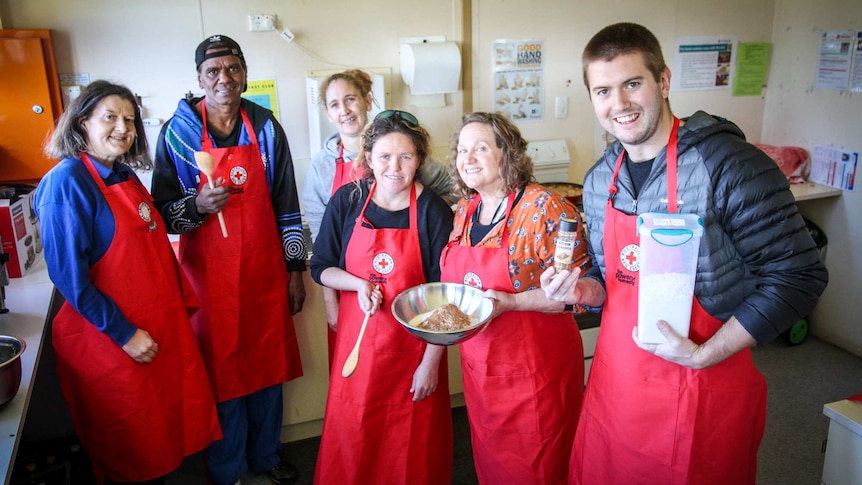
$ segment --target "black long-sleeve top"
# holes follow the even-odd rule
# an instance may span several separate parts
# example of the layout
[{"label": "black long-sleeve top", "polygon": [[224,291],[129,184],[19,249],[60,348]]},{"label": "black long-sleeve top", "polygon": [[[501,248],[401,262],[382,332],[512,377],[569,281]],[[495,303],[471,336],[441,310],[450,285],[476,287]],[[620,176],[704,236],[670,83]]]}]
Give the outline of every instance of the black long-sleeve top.
[{"label": "black long-sleeve top", "polygon": [[[316,282],[321,283],[320,276],[324,269],[331,267],[345,268],[345,255],[347,246],[352,236],[355,222],[369,195],[368,186],[363,182],[360,190],[353,184],[348,184],[342,187],[334,194],[326,208],[318,236],[313,244],[313,252],[310,262],[311,275]],[[417,218],[423,270],[427,282],[440,281],[440,270],[439,263],[441,252],[447,243],[453,224],[453,212],[446,202],[432,191],[426,188],[417,196]],[[385,210],[376,205],[372,200],[369,204],[365,214],[366,219],[376,228],[407,228],[409,224],[409,208],[393,212]]]}]

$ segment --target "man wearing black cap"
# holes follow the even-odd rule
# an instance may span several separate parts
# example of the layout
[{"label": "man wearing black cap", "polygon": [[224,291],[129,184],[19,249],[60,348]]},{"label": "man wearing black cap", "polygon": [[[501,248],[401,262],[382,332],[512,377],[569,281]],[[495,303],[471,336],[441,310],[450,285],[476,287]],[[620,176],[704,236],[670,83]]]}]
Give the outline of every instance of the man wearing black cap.
[{"label": "man wearing black cap", "polygon": [[[303,374],[292,316],[301,310],[305,296],[301,273],[306,267],[306,255],[293,167],[286,135],[271,111],[240,97],[247,84],[247,65],[240,46],[225,35],[213,35],[202,42],[194,52],[199,84],[206,97],[181,100],[173,117],[164,125],[158,140],[152,193],[171,232],[180,234],[179,259],[200,300],[200,309],[191,319],[216,397],[219,419],[224,437],[209,446],[206,453],[208,470],[215,485],[233,485],[247,471],[266,473],[274,483],[285,483],[296,478],[298,473],[278,455],[283,414],[282,384]],[[198,164],[202,154],[195,152],[206,152],[214,159],[211,182]]]}]

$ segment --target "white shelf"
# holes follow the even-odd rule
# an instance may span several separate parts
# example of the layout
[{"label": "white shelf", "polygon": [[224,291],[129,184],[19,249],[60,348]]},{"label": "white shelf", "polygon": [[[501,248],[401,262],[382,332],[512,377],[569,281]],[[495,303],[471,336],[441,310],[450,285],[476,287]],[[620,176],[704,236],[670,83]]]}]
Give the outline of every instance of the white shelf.
[{"label": "white shelf", "polygon": [[834,187],[826,186],[812,182],[806,182],[802,184],[791,184],[790,188],[797,202],[807,200],[841,196],[842,190]]}]

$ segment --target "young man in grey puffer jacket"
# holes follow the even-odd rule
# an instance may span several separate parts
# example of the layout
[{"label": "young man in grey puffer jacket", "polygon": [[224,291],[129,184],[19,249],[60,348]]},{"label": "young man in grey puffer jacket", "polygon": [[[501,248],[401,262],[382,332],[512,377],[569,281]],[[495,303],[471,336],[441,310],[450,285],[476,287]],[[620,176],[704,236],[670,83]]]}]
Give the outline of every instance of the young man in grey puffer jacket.
[{"label": "young man in grey puffer jacket", "polygon": [[[671,75],[654,34],[638,24],[624,23],[608,26],[593,37],[583,53],[584,79],[599,122],[618,139],[585,176],[584,205],[594,268],[586,274],[545,271],[541,284],[550,298],[591,307],[603,306],[602,323],[571,460],[569,483],[755,483],[757,451],[765,427],[766,383],[753,364],[749,347],[771,341],[814,307],[829,278],[818,251],[796,206],[785,177],[773,160],[745,140],[739,128],[727,120],[701,112],[679,121],[671,112],[668,100]],[[655,323],[665,340],[661,343],[645,343],[638,338],[639,239],[637,233],[637,215],[649,212],[698,214],[705,230],[700,243],[689,336],[679,335],[663,319]]]}]

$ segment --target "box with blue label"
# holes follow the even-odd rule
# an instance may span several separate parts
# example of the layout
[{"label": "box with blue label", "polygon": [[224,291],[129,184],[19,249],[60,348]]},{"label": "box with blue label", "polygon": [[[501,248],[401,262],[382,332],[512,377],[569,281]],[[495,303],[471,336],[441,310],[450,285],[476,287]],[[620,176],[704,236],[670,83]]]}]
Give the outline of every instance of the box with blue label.
[{"label": "box with blue label", "polygon": [[637,224],[640,248],[639,262],[638,339],[645,343],[660,343],[666,340],[656,326],[659,319],[669,323],[673,329],[684,337],[688,338],[700,241],[703,231],[703,223],[697,214],[661,213],[644,213],[639,216]]}]

